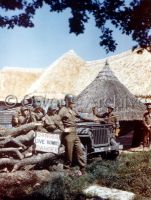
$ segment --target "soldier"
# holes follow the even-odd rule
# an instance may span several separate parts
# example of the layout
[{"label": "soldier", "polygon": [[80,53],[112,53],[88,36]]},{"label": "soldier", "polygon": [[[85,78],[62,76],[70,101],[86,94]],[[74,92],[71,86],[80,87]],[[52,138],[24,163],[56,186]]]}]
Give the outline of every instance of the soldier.
[{"label": "soldier", "polygon": [[18,127],[19,125],[19,118],[21,115],[21,110],[19,107],[16,111],[16,113],[12,115],[12,120],[11,121],[12,127]]},{"label": "soldier", "polygon": [[100,114],[96,113],[96,110],[93,106],[93,114],[97,117],[101,119],[101,121],[103,121],[109,124],[112,124],[114,132],[115,133],[116,133],[116,129],[120,128],[119,127],[119,123],[116,116],[115,116],[113,112],[114,110],[114,106],[111,104],[110,103],[107,107],[107,112],[106,112],[102,114]]},{"label": "soldier", "polygon": [[76,117],[81,118],[77,113],[73,110],[75,103],[73,95],[66,95],[65,97],[66,107],[63,107],[59,112],[59,116],[60,116],[65,129],[65,133],[64,131],[62,135],[62,140],[65,147],[66,164],[65,167],[66,168],[70,169],[71,166],[73,161],[73,153],[75,154],[77,161],[81,171],[82,172],[84,173],[85,167],[84,153],[82,149],[80,140],[76,133]]},{"label": "soldier", "polygon": [[19,111],[14,115],[12,117],[12,125],[13,127],[17,127],[24,124],[32,122],[31,115],[29,108],[25,107],[21,107]]},{"label": "soldier", "polygon": [[35,103],[33,105],[33,109],[31,113],[32,121],[35,122],[42,121],[43,116],[44,118],[45,113],[44,109],[39,105]]},{"label": "soldier", "polygon": [[56,114],[58,108],[56,104],[51,104],[48,108],[47,114],[45,116],[42,120],[43,122],[43,127],[49,132],[53,132],[59,130],[63,132],[65,131],[63,125],[61,121],[61,117],[60,119],[59,115]]},{"label": "soldier", "polygon": [[143,134],[143,145],[144,147],[148,147],[148,145],[150,149],[151,147],[151,104],[149,105],[147,105],[147,112],[144,113],[143,120],[144,129]]}]

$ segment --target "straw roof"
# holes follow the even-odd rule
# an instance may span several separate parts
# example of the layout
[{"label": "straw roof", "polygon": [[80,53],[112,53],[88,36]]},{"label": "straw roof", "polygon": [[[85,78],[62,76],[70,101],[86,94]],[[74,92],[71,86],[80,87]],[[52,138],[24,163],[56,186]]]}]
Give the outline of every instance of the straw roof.
[{"label": "straw roof", "polygon": [[138,101],[134,95],[121,83],[110,68],[108,64],[109,63],[106,63],[102,71],[100,71],[98,75],[93,82],[86,87],[80,94],[77,98],[77,108],[83,112],[92,112],[92,107],[96,105],[100,113],[105,112],[106,110],[106,106],[110,103],[114,104],[115,108],[115,112],[119,117],[120,120],[133,120],[142,119],[142,116],[145,109],[145,107],[142,103]]},{"label": "straw roof", "polygon": [[[8,95],[12,94],[16,96],[21,99],[27,94],[34,95],[42,96],[46,96],[46,98],[63,98],[66,93],[73,93],[74,95],[78,95],[95,79],[98,74],[103,68],[106,59],[97,60],[93,61],[86,61],[82,59],[72,50],[63,55],[53,63],[47,68],[45,70],[20,68],[3,68],[0,72],[0,100],[4,100]],[[144,96],[151,99],[151,83],[150,79],[151,75],[151,54],[146,51],[145,50],[142,54],[138,54],[135,52],[128,51],[108,58],[112,70],[120,81],[130,90],[133,95],[144,98]]]},{"label": "straw roof", "polygon": [[3,100],[9,95],[14,95],[20,98],[23,98],[27,89],[31,86],[31,84],[37,80],[40,76],[42,72],[42,70],[40,69],[34,69],[18,68],[10,67],[12,68],[5,67],[0,70],[0,99]]},{"label": "straw roof", "polygon": [[[112,70],[120,81],[122,83],[129,89],[131,93],[139,97],[140,96],[147,97],[151,96],[151,78],[150,80],[151,74],[151,53],[145,51],[144,50],[142,54],[138,54],[137,52],[133,52],[129,50],[129,51],[119,54],[118,55],[109,57],[108,60],[110,62],[110,66]],[[86,72],[77,84],[75,90],[77,91],[74,93],[78,94],[95,79],[100,70],[102,70],[105,63],[106,59],[102,59],[100,60],[92,61],[88,61],[86,62],[86,66],[88,70]]]},{"label": "straw roof", "polygon": [[[63,55],[52,64],[48,67],[37,81],[31,85],[30,89],[26,91],[27,94],[30,93],[33,95],[45,96],[49,98],[62,98],[67,93],[71,93],[75,95],[79,95],[82,90],[86,88],[96,77],[99,72],[103,68],[106,59],[97,60],[93,61],[85,61],[78,56],[75,52],[71,50]],[[151,75],[151,54],[146,51],[144,51],[141,55],[136,52],[128,51],[118,55],[109,57],[108,59],[112,70],[118,78],[134,95],[140,96],[151,96],[151,86],[150,88],[151,83],[150,79]]]},{"label": "straw roof", "polygon": [[42,75],[30,88],[26,93],[28,94],[29,93],[36,96],[45,96],[48,98],[63,98],[66,93],[74,93],[75,87],[78,81],[81,77],[81,73],[85,67],[85,61],[83,60],[78,56],[77,56],[73,50],[70,50],[58,59],[48,67]]}]

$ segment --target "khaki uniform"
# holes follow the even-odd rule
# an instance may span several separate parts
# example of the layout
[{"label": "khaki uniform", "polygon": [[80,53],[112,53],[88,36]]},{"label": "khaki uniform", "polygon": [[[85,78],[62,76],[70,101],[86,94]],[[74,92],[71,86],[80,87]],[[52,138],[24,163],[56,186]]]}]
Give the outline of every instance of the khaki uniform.
[{"label": "khaki uniform", "polygon": [[119,125],[118,121],[116,117],[113,113],[109,113],[107,112],[103,114],[102,113],[102,118],[104,118],[107,123],[112,124],[114,129],[118,127],[119,127]]},{"label": "khaki uniform", "polygon": [[96,117],[104,119],[104,123],[105,122],[112,125],[113,129],[113,132],[116,136],[116,132],[119,128],[119,123],[116,116],[112,113],[106,112],[106,113],[99,115],[101,114],[95,114]]},{"label": "khaki uniform", "polygon": [[68,128],[69,132],[67,133],[64,132],[62,135],[62,141],[65,147],[65,150],[66,162],[68,166],[72,166],[71,165],[73,161],[73,152],[77,160],[78,164],[81,168],[85,167],[84,154],[84,153],[81,147],[81,143],[79,138],[76,133],[76,121],[77,113],[69,108],[65,107],[64,107],[59,111],[59,115],[61,118],[62,122],[64,126],[64,128]]},{"label": "khaki uniform", "polygon": [[60,119],[59,115],[56,114],[48,116],[50,115],[46,114],[44,118],[42,120],[44,125],[43,125],[45,129],[49,132],[53,132],[59,130],[63,132],[64,132],[64,127],[61,121],[61,117]]},{"label": "khaki uniform", "polygon": [[[32,122],[41,122],[44,116],[44,112],[40,111],[38,112],[35,110],[34,109],[31,113],[31,118]],[[38,131],[43,132],[47,132],[47,131],[42,125],[40,126],[39,126],[35,129]]]},{"label": "khaki uniform", "polygon": [[21,111],[19,110],[21,109],[17,110],[15,114],[12,115],[12,120],[11,121],[12,127],[18,127],[19,125],[19,116],[21,116]]},{"label": "khaki uniform", "polygon": [[32,122],[32,119],[30,114],[26,116],[22,115],[22,114],[19,110],[17,113],[12,116],[12,121],[11,122],[13,127],[17,127],[22,125],[25,124]]},{"label": "khaki uniform", "polygon": [[[143,121],[144,128],[143,135],[143,143],[144,147],[148,146],[148,144],[151,144],[151,117],[151,113],[147,112],[144,114]],[[150,127],[150,128],[148,127],[149,125]]]}]

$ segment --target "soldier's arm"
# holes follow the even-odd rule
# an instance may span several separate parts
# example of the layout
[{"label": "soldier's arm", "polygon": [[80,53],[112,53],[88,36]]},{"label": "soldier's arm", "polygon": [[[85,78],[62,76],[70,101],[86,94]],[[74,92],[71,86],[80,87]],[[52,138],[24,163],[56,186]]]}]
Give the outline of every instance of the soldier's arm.
[{"label": "soldier's arm", "polygon": [[147,123],[147,118],[146,114],[144,114],[143,119],[143,125],[148,129],[150,129],[150,127]]},{"label": "soldier's arm", "polygon": [[19,125],[19,121],[17,116],[13,115],[12,117],[12,121],[11,122],[13,127],[17,127]]},{"label": "soldier's arm", "polygon": [[83,114],[79,114],[76,110],[75,114],[76,118],[80,119],[81,121],[88,122],[98,122],[98,120],[93,118],[91,119],[92,118],[88,118],[81,115]]},{"label": "soldier's arm", "polygon": [[58,114],[58,116],[56,116],[55,121],[57,127],[63,132],[65,132],[65,130],[63,124],[61,120],[61,118]]}]

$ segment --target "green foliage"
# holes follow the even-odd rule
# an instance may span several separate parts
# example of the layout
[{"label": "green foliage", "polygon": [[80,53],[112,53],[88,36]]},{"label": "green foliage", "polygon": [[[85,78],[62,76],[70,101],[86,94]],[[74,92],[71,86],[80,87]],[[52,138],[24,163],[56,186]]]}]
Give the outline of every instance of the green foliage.
[{"label": "green foliage", "polygon": [[87,199],[82,195],[82,190],[90,185],[95,184],[100,184],[98,185],[134,192],[137,196],[136,200],[140,200],[144,197],[151,197],[151,185],[150,187],[151,179],[151,157],[150,152],[142,152],[140,153],[124,154],[120,155],[119,159],[116,161],[106,161],[98,160],[93,162],[87,166],[87,173],[83,176],[79,177],[74,175],[61,176],[53,181],[53,182],[43,186],[42,188],[32,195],[32,200],[40,197],[44,200],[64,200]]},{"label": "green foliage", "polygon": [[[149,51],[151,51],[151,36],[150,32],[151,26],[151,0],[131,0],[129,4],[128,4],[127,0],[83,0],[81,1],[65,0],[10,0],[0,0],[0,8],[4,11],[2,16],[0,14],[0,27],[14,28],[15,26],[30,27],[34,27],[33,19],[37,9],[42,8],[45,3],[50,8],[50,12],[55,12],[59,13],[67,9],[71,10],[71,16],[69,19],[69,23],[70,33],[75,33],[77,36],[85,31],[85,25],[89,20],[90,17],[93,17],[95,21],[95,25],[100,31],[100,45],[105,48],[106,52],[115,51],[117,44],[113,35],[113,27],[118,28],[123,34],[130,35],[135,42],[142,48],[145,48]],[[18,11],[17,14],[15,13],[11,16],[5,11]]]}]

